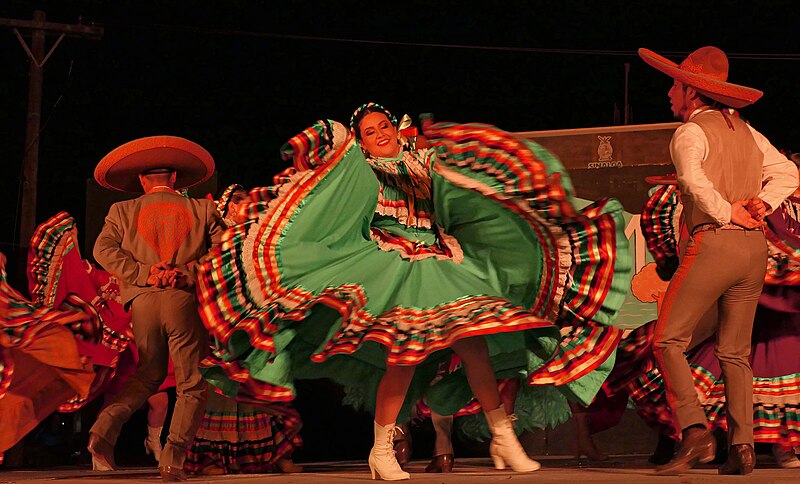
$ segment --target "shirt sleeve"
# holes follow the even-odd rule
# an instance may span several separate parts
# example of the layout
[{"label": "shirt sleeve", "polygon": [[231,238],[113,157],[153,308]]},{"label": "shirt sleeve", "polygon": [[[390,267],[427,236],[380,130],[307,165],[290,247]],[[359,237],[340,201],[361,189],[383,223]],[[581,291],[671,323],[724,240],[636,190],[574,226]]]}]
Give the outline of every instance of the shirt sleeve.
[{"label": "shirt sleeve", "polygon": [[149,265],[136,261],[130,253],[121,247],[124,230],[120,227],[121,220],[118,204],[113,204],[110,209],[102,229],[96,240],[93,251],[94,258],[104,269],[113,274],[126,283],[137,286],[147,286],[147,279],[149,275]]},{"label": "shirt sleeve", "polygon": [[706,158],[708,141],[701,127],[695,123],[689,122],[678,127],[672,138],[670,145],[670,151],[681,191],[685,195],[691,197],[698,209],[712,217],[718,225],[724,225],[730,222],[731,212],[731,206],[714,187],[712,182],[708,178],[702,166],[702,162]]},{"label": "shirt sleeve", "polygon": [[782,154],[760,133],[749,125],[748,125],[759,149],[763,153],[762,182],[762,190],[758,196],[771,207],[771,211],[778,208],[786,198],[798,188],[798,170],[795,164],[789,160]]}]

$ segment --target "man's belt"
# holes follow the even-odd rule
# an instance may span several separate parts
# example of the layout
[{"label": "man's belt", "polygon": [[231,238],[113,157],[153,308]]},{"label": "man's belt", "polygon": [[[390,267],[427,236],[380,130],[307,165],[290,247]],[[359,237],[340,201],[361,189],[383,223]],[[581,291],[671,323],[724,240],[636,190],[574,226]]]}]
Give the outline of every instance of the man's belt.
[{"label": "man's belt", "polygon": [[751,229],[740,226],[733,223],[730,223],[720,226],[715,223],[703,223],[698,225],[697,225],[691,230],[691,236],[698,232],[716,230],[728,230],[751,231],[763,231],[763,224]]}]

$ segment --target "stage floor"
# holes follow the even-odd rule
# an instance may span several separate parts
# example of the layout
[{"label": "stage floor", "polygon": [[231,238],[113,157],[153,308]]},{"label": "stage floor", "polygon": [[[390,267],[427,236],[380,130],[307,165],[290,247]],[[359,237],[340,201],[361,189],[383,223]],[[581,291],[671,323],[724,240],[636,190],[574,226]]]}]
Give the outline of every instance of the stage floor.
[{"label": "stage floor", "polygon": [[[619,456],[602,463],[593,463],[571,459],[547,457],[539,458],[543,465],[542,470],[529,474],[520,474],[492,469],[490,459],[459,459],[452,474],[424,474],[424,468],[427,462],[413,461],[409,467],[412,481],[432,483],[478,483],[503,481],[547,483],[564,482],[614,482],[658,484],[676,482],[800,482],[800,469],[778,469],[767,457],[763,461],[759,456],[759,465],[752,475],[746,478],[738,476],[718,476],[715,466],[704,466],[684,475],[663,477],[655,476],[651,467],[642,456]],[[268,483],[337,483],[370,481],[370,474],[366,461],[354,462],[314,463],[304,464],[306,472],[299,474],[270,474],[215,476],[191,476],[189,483],[211,483],[234,482],[238,484],[261,482]],[[85,468],[55,468],[42,470],[0,470],[0,483],[100,483],[149,483],[160,482],[157,472],[151,468],[128,468],[113,472],[93,472]]]}]

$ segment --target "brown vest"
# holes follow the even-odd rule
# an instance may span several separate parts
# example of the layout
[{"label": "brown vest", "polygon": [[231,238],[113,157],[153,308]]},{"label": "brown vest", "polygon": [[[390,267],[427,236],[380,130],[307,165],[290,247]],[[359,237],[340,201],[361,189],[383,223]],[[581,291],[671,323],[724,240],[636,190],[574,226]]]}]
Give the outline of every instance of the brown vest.
[{"label": "brown vest", "polygon": [[[708,156],[702,163],[703,171],[723,198],[730,203],[751,199],[760,193],[762,185],[763,154],[758,147],[747,124],[737,117],[728,116],[733,125],[734,130],[728,126],[721,112],[717,110],[709,110],[695,115],[689,122],[695,123],[701,127],[708,140]],[[714,219],[695,205],[691,197],[682,194],[682,200],[684,207],[683,214],[690,229],[705,223],[715,223]]]}]

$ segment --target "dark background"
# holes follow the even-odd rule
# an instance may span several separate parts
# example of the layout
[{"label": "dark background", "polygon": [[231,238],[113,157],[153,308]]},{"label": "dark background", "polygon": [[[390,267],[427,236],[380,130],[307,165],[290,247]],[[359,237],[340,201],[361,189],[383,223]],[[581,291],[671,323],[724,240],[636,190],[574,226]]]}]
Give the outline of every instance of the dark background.
[{"label": "dark background", "polygon": [[[433,112],[438,120],[487,122],[512,131],[609,126],[624,104],[625,63],[630,63],[629,99],[633,124],[672,121],[667,96],[671,79],[646,65],[634,52],[643,45],[678,61],[700,45],[717,45],[731,55],[731,81],[765,90],[765,97],[742,113],[779,148],[800,150],[800,126],[794,121],[800,95],[800,42],[798,38],[798,6],[790,0],[752,2],[652,1],[412,1],[394,2],[211,0],[158,2],[146,0],[65,0],[37,1],[5,0],[0,3],[0,17],[30,19],[35,8],[46,10],[48,21],[95,23],[106,30],[101,41],[66,38],[45,66],[37,214],[37,224],[62,209],[72,214],[82,228],[85,215],[85,181],[101,157],[119,144],[144,135],[171,134],[195,140],[214,154],[222,187],[233,181],[249,186],[265,184],[280,167],[279,147],[290,137],[323,116],[346,122],[356,106],[368,101],[381,102],[397,114]],[[27,111],[27,57],[10,29],[0,30],[0,223],[0,251],[11,251],[18,225],[19,182]]]},{"label": "dark background", "polygon": [[[317,119],[325,117],[347,122],[354,108],[368,100],[383,103],[397,115],[433,112],[437,120],[490,123],[514,131],[619,125],[624,102],[625,64],[630,63],[629,98],[633,124],[672,121],[667,94],[672,80],[641,62],[635,49],[645,46],[678,62],[699,46],[716,45],[731,55],[731,81],[764,90],[764,98],[741,114],[781,149],[800,151],[800,128],[794,119],[800,97],[799,9],[794,0],[705,2],[699,1],[421,1],[396,2],[211,0],[158,2],[146,0],[67,0],[37,1],[1,0],[0,17],[30,19],[35,8],[46,10],[48,22],[95,23],[106,30],[101,41],[66,38],[45,66],[38,191],[37,223],[64,209],[83,227],[86,219],[86,183],[98,161],[114,147],[137,137],[161,134],[183,136],[202,144],[216,158],[220,188],[235,181],[248,187],[266,184],[283,167],[278,150],[285,141]],[[0,208],[0,251],[11,254],[11,270],[22,251],[15,246],[18,228],[20,173],[26,121],[28,59],[10,29],[0,30]],[[307,422],[307,459],[346,458],[350,445],[338,446],[340,434],[366,437],[354,445],[362,455],[371,442],[368,416],[359,416],[353,429],[342,414],[304,405],[315,397],[310,387],[302,386],[299,404]]]}]

